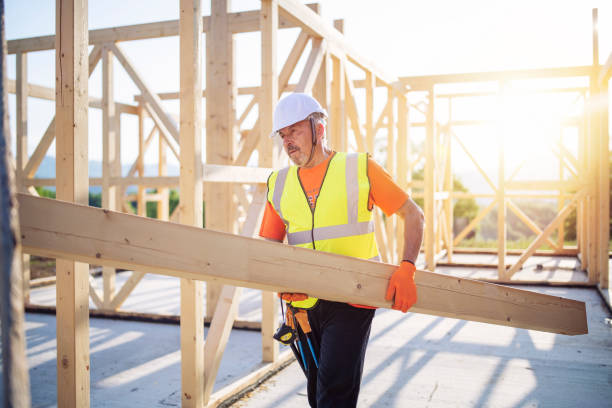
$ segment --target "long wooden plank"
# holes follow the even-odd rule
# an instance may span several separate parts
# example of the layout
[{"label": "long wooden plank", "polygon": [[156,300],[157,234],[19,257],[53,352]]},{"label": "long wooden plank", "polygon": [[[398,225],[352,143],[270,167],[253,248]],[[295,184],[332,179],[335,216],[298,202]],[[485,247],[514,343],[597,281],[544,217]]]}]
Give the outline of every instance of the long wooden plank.
[{"label": "long wooden plank", "polygon": [[[56,34],[55,50],[56,96],[55,100],[56,114],[55,124],[56,144],[56,169],[57,181],[56,191],[58,199],[86,204],[88,203],[88,55],[87,6],[85,2],[76,0],[56,0]],[[56,259],[57,345],[57,405],[61,407],[89,407],[90,401],[89,316],[89,269],[87,264],[64,259]]]},{"label": "long wooden plank", "polygon": [[[181,212],[179,219],[181,224],[202,228],[203,220],[202,144],[202,19],[201,0],[180,0],[180,17],[179,21],[180,43],[180,130],[180,173],[179,188]],[[203,282],[186,278],[181,278],[180,283],[180,316],[181,370],[181,399],[183,408],[191,407],[198,408],[204,406],[204,331]],[[155,112],[159,115],[165,113]]]},{"label": "long wooden plank", "polygon": [[[93,30],[89,30],[89,44],[102,44],[112,42],[130,41],[173,36],[179,35],[179,20],[167,20],[158,22],[122,26]],[[13,54],[19,52],[27,52],[49,50],[54,48],[55,36],[52,35],[11,40],[8,41],[8,54]],[[259,10],[229,13],[228,16],[230,30],[234,33],[254,32],[259,30]],[[300,26],[293,20],[280,16],[279,21],[279,28],[294,28]],[[202,23],[203,32],[208,31],[210,24],[210,16],[202,16]],[[320,6],[316,3],[305,5],[316,12]]]},{"label": "long wooden plank", "polygon": [[[262,0],[260,17],[262,58],[261,59],[261,83],[262,87],[259,108],[259,132],[260,136],[259,151],[259,165],[269,167],[277,167],[277,158],[280,154],[280,146],[269,136],[273,129],[273,110],[286,82],[289,81],[290,74],[294,69],[298,59],[297,55],[303,52],[304,32],[300,33],[298,39],[284,65],[281,75],[288,75],[279,79],[277,67],[279,5],[277,0]],[[273,362],[278,358],[279,350],[279,345],[272,337],[276,329],[278,320],[277,307],[275,301],[275,294],[269,291],[263,291],[261,295],[262,315],[262,361],[267,362]]]},{"label": "long wooden plank", "polygon": [[[384,298],[388,281],[396,266],[326,253],[194,227],[165,222],[60,201],[18,194],[24,251],[28,253],[54,257],[61,257],[128,269],[174,276],[228,283],[238,286],[281,292],[303,292],[325,299],[383,307],[392,306]],[[581,302],[419,270],[416,277],[419,300],[411,310],[415,312],[564,334],[582,334],[587,332],[585,305]],[[301,271],[296,274],[289,271]]]}]

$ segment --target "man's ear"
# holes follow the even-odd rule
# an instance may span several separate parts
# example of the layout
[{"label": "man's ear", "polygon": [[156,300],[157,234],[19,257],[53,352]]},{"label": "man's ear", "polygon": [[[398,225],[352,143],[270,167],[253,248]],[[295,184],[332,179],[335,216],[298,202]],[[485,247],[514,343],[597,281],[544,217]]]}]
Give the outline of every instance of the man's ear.
[{"label": "man's ear", "polygon": [[316,126],[316,135],[318,140],[322,140],[324,138],[325,132],[325,126],[321,123],[317,123]]}]

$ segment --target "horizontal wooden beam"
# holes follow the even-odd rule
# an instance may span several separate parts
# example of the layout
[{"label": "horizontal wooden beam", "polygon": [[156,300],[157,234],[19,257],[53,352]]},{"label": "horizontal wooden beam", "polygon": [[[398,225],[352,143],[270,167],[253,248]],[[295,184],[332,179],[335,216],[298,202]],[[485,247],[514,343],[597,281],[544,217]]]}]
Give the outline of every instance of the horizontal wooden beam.
[{"label": "horizontal wooden beam", "polygon": [[[54,200],[19,194],[20,222],[24,252],[43,256],[76,260],[100,265],[207,281],[278,292],[304,292],[316,297],[342,302],[348,302],[387,308],[392,305],[384,299],[389,278],[396,266],[338,255],[184,225],[177,224]],[[522,328],[573,335],[587,333],[586,310],[583,302],[419,270],[416,275],[418,301],[411,310],[415,312]]]},{"label": "horizontal wooden beam", "polygon": [[[100,44],[174,36],[178,36],[179,23],[178,19],[158,22],[123,26],[93,30],[89,30],[89,44]],[[8,54],[22,53],[37,51],[50,50],[55,48],[55,35],[45,36],[11,40],[7,41],[8,49]],[[260,17],[260,10],[228,13],[229,24],[230,30],[234,33],[242,33],[259,31]],[[292,28],[297,27],[293,20],[280,17],[279,22],[279,28]],[[209,29],[209,16],[203,16],[203,33]],[[305,5],[313,10],[318,10],[319,4],[310,4]]]},{"label": "horizontal wooden beam", "polygon": [[593,66],[574,66],[570,67],[535,69],[484,72],[422,76],[400,77],[399,81],[413,90],[426,90],[431,84],[492,81],[552,77],[567,77],[590,76],[593,71]]},{"label": "horizontal wooden beam", "polygon": [[[203,181],[214,183],[232,183],[255,184],[266,183],[273,169],[265,168],[238,166],[203,164]],[[143,177],[131,176],[129,177],[114,177],[110,179],[110,184],[123,186],[138,185],[153,187],[167,187],[178,186],[179,179],[178,176],[157,176]],[[27,178],[23,180],[24,186],[52,186],[56,184],[56,178]],[[93,186],[102,184],[102,178],[89,178],[89,184]]]}]

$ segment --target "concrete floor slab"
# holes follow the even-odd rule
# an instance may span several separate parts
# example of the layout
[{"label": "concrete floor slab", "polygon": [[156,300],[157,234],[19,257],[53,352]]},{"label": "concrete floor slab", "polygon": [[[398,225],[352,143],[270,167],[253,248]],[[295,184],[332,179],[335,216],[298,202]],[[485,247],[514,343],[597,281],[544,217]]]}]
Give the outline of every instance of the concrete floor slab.
[{"label": "concrete floor slab", "polygon": [[[359,407],[612,407],[612,328],[604,322],[609,313],[595,289],[538,287],[530,287],[529,290],[581,300],[587,302],[589,334],[581,336],[566,336],[417,314],[404,314],[389,310],[378,310],[374,321],[365,364]],[[305,391],[305,380],[298,365],[294,363],[237,403],[235,407],[296,407],[308,405]]]}]

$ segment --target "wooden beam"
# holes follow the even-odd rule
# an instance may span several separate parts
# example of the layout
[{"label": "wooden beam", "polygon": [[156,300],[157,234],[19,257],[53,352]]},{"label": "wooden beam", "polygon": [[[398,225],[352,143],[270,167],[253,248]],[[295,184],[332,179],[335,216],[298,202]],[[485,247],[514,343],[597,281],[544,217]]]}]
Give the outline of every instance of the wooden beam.
[{"label": "wooden beam", "polygon": [[[56,41],[55,45],[56,73],[56,117],[55,121],[56,147],[56,173],[57,181],[56,191],[58,200],[88,204],[88,58],[87,3],[79,0],[56,0]],[[89,329],[88,302],[89,298],[88,265],[74,260],[57,259],[56,263],[57,341],[57,390],[58,406],[67,407],[88,407],[90,403],[89,342]]]},{"label": "wooden beam", "polygon": [[[111,177],[121,177],[120,168],[117,164],[119,158],[117,154],[120,143],[116,127],[117,123],[116,117],[117,113],[114,101],[114,78],[112,54],[108,48],[104,47],[102,54],[102,127],[103,150],[102,171],[102,208],[106,208],[112,210],[117,210],[117,186],[111,183]],[[115,268],[103,267],[103,307],[97,308],[109,308],[115,292]]]},{"label": "wooden beam", "polygon": [[524,79],[536,78],[559,77],[569,77],[590,76],[592,72],[592,66],[574,66],[570,67],[552,68],[502,71],[453,74],[448,74],[421,76],[401,77],[398,79],[404,85],[409,86],[414,90],[425,90],[432,84],[467,82],[475,82]]},{"label": "wooden beam", "polygon": [[[280,78],[277,70],[278,34],[279,5],[277,0],[262,0],[260,17],[262,58],[261,63],[261,81],[262,87],[259,108],[260,117],[259,126],[260,141],[259,166],[277,167],[280,149],[273,139],[269,137],[273,129],[273,113],[280,94],[294,69],[305,46],[306,36],[302,30],[285,63],[281,72],[284,76]],[[261,295],[262,299],[262,361],[267,362],[273,362],[277,360],[279,355],[279,345],[272,337],[276,330],[278,319],[276,296],[272,291],[263,291]]]},{"label": "wooden beam", "polygon": [[577,201],[584,195],[586,190],[583,189],[564,207],[542,232],[529,246],[521,255],[514,265],[502,276],[499,276],[499,279],[508,280],[521,268],[524,263],[543,243],[548,236],[557,228],[560,223],[564,221],[574,207]]},{"label": "wooden beam", "polygon": [[424,188],[425,240],[424,244],[427,270],[435,270],[435,250],[434,246],[435,238],[435,193],[436,189],[435,176],[435,130],[434,107],[434,89],[432,85],[428,91],[428,101],[426,115],[427,126],[426,131],[425,152],[425,163],[424,178],[425,184]]},{"label": "wooden beam", "polygon": [[[389,277],[397,266],[296,247],[189,226],[171,223],[70,203],[18,194],[24,251],[43,256],[62,257],[128,269],[180,277],[221,282],[244,287],[283,292],[302,292],[324,299],[382,307],[390,307],[392,303],[384,299]],[[410,311],[563,334],[582,334],[587,332],[585,306],[582,302],[418,270],[415,278],[419,295],[418,301]],[[300,274],[286,273],[298,270]]]},{"label": "wooden beam", "polygon": [[[89,30],[89,44],[99,45],[112,42],[130,41],[175,36],[179,35],[179,20],[168,20],[159,22],[139,24],[93,30]],[[49,50],[54,48],[55,36],[52,35],[12,40],[8,41],[8,54],[14,54],[18,52],[27,52]],[[228,13],[230,31],[234,33],[259,32],[259,10],[232,13]],[[294,28],[299,26],[294,21],[280,16],[279,21],[279,28]],[[208,31],[210,26],[210,16],[202,16],[202,23],[203,32]],[[318,3],[306,4],[306,6],[314,11],[318,10]]]},{"label": "wooden beam", "polygon": [[[505,162],[504,147],[506,136],[506,129],[504,121],[499,121],[497,131],[498,135],[498,181],[496,194],[497,194],[498,211],[497,218],[497,236],[498,258],[498,278],[504,279],[506,271],[506,256],[507,222],[507,206],[505,196],[506,183],[505,176]],[[506,95],[508,85],[506,81],[499,81],[498,102],[501,110],[507,106]],[[500,116],[503,116],[505,112],[500,112]]]},{"label": "wooden beam", "polygon": [[163,109],[161,101],[156,93],[152,92],[151,89],[142,78],[128,58],[121,50],[118,45],[112,43],[108,45],[127,73],[143,95],[147,103],[150,104],[152,109],[159,118],[159,119],[177,142],[179,138],[177,125],[172,119]]},{"label": "wooden beam", "polygon": [[[230,0],[212,0],[210,26],[206,36],[206,82],[207,100],[216,102],[206,104],[206,164],[226,165],[233,164],[234,158],[234,139],[237,133],[236,120],[236,106],[237,94],[235,56],[236,51],[235,40],[229,27]],[[220,185],[205,184],[206,215],[206,228],[222,231],[233,232],[234,218],[234,210],[232,186],[228,184]],[[221,287],[209,281],[206,292],[206,316],[212,317]]]},{"label": "wooden beam", "polygon": [[355,92],[348,74],[347,68],[345,63],[344,67],[345,87],[345,97],[348,117],[349,117],[352,129],[355,136],[358,151],[363,152],[367,151],[367,144],[358,114],[357,103],[355,99]]},{"label": "wooden beam", "polygon": [[[198,228],[203,227],[203,212],[202,151],[202,35],[201,0],[180,0],[180,17],[179,22],[180,44],[180,178],[179,189],[180,223]],[[184,278],[180,280],[180,304],[181,320],[180,325],[181,339],[182,407],[201,407],[205,404],[204,395],[204,328],[203,283],[195,280]]]},{"label": "wooden beam", "polygon": [[[33,177],[38,169],[45,155],[55,138],[55,131],[56,125],[54,116],[48,127],[24,169],[24,177]],[[101,51],[102,47],[96,46],[89,55],[89,76],[92,73],[101,57]]]},{"label": "wooden beam", "polygon": [[345,59],[331,58],[333,67],[332,70],[333,74],[331,94],[331,101],[330,124],[329,126],[331,134],[329,140],[331,148],[338,151],[347,151],[346,124],[345,95],[345,79],[343,66]]},{"label": "wooden beam", "polygon": [[311,92],[320,69],[326,50],[326,43],[324,40],[316,39],[312,39],[312,47],[311,52],[306,62],[301,76],[296,87],[295,92],[309,93]]}]

